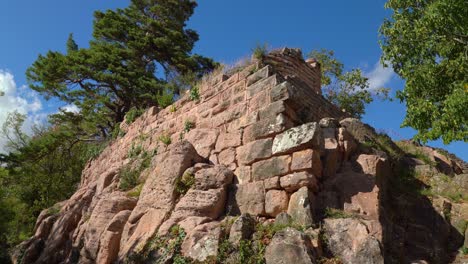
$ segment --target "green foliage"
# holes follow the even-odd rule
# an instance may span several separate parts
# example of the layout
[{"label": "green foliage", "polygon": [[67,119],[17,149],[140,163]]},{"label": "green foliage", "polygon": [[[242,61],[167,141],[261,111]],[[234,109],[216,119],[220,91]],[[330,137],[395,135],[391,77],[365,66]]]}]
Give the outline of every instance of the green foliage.
[{"label": "green foliage", "polygon": [[158,95],[156,99],[160,107],[165,108],[170,105],[174,102],[174,96],[172,92],[168,92],[166,89],[162,94]]},{"label": "green foliage", "polygon": [[193,101],[198,101],[200,98],[199,90],[198,86],[195,86],[191,88],[189,94],[189,99]]},{"label": "green foliage", "polygon": [[184,123],[184,132],[187,133],[192,129],[195,127],[195,123],[189,120],[186,120]]},{"label": "green foliage", "polygon": [[400,141],[394,143],[407,154],[422,161],[426,164],[430,165],[434,167],[436,165],[435,161],[431,160],[428,154],[424,153],[424,151],[419,147],[418,147],[410,142]]},{"label": "green foliage", "polygon": [[438,1],[426,0],[417,1],[397,0],[389,0],[384,7],[393,11],[391,18],[385,20],[380,29],[381,37],[380,41],[383,52],[382,60],[393,66],[396,73],[406,81],[404,89],[397,93],[397,98],[406,103],[406,116],[402,126],[412,127],[418,131],[416,138],[424,142],[441,138],[445,144],[457,140],[468,141],[468,112],[466,108],[468,101],[467,91],[468,75],[468,17],[466,13],[466,2],[457,0],[442,0]]},{"label": "green foliage", "polygon": [[339,209],[331,208],[327,207],[325,210],[325,217],[328,218],[332,218],[336,219],[341,218],[352,218],[356,217],[356,215],[348,213],[344,211]]},{"label": "green foliage", "polygon": [[262,60],[266,55],[268,52],[268,44],[266,43],[262,44],[257,44],[252,50],[253,57],[258,60]]},{"label": "green foliage", "polygon": [[111,135],[111,139],[115,140],[116,139],[120,137],[123,137],[125,134],[125,132],[120,129],[120,123],[117,123],[112,131]]},{"label": "green foliage", "polygon": [[167,134],[162,134],[161,136],[160,134],[159,140],[167,146],[171,144],[171,137]]},{"label": "green foliage", "polygon": [[177,109],[176,105],[172,104],[170,108],[169,109],[170,112],[173,113],[177,111]]},{"label": "green foliage", "polygon": [[27,71],[26,74],[30,87],[47,98],[54,97],[67,103],[73,103],[79,107],[82,115],[97,122],[92,123],[97,131],[110,130],[117,123],[123,121],[125,114],[134,107],[144,109],[157,104],[167,107],[172,101],[173,95],[178,93],[179,89],[172,81],[177,76],[191,75],[196,79],[213,70],[216,65],[212,60],[197,54],[192,54],[192,50],[198,38],[198,34],[193,30],[186,27],[186,23],[192,15],[197,4],[190,0],[159,1],[145,0],[132,0],[127,8],[94,12],[93,37],[87,48],[79,48],[71,34],[67,42],[67,53],[52,51],[40,55]]},{"label": "green foliage", "polygon": [[[0,236],[0,243],[7,248],[17,244],[31,235],[36,218],[43,209],[49,208],[58,202],[68,199],[75,190],[80,181],[82,171],[87,161],[97,156],[108,143],[95,136],[87,138],[87,129],[81,121],[81,117],[71,113],[59,113],[50,117],[50,126],[33,126],[33,134],[29,137],[23,134],[21,130],[25,117],[16,113],[12,113],[3,127],[2,131],[7,137],[7,145],[10,153],[4,157],[5,167],[0,178],[0,203],[0,210],[8,208],[8,218],[0,219],[8,228]],[[57,211],[51,208],[51,212]]]},{"label": "green foliage", "polygon": [[329,50],[322,49],[320,50],[312,50],[308,55],[309,58],[314,58],[320,63],[321,67],[324,96],[330,101],[341,109],[343,109],[354,117],[361,118],[365,111],[365,106],[373,101],[377,97],[384,99],[388,98],[389,89],[385,88],[379,88],[373,91],[369,89],[369,80],[363,74],[361,70],[357,68],[344,73],[344,65],[334,57],[334,52]]},{"label": "green foliage", "polygon": [[76,42],[75,42],[73,38],[73,34],[71,33],[70,33],[66,43],[67,51],[68,54],[74,52],[78,50],[78,46]]},{"label": "green foliage", "polygon": [[377,133],[374,138],[370,138],[366,141],[362,142],[360,142],[361,146],[368,148],[374,148],[378,150],[380,150],[386,153],[394,160],[398,160],[402,158],[404,154],[392,140],[387,134],[383,133]]},{"label": "green foliage", "polygon": [[139,181],[139,177],[141,172],[139,169],[132,168],[132,167],[127,165],[123,167],[119,173],[120,178],[119,187],[120,190],[125,191],[129,190],[133,188],[138,185]]},{"label": "green foliage", "polygon": [[140,154],[143,150],[143,148],[141,144],[136,145],[136,147],[134,143],[132,143],[131,147],[128,152],[127,155],[128,158],[133,159],[140,155]]},{"label": "green foliage", "polygon": [[139,197],[141,193],[142,187],[143,189],[143,184],[138,184],[138,185],[134,187],[134,188],[127,192],[127,196],[132,197]]},{"label": "green foliage", "polygon": [[195,177],[192,173],[188,172],[186,172],[181,176],[183,177],[178,178],[175,185],[176,189],[175,189],[179,196],[181,196],[185,195],[190,188],[195,184]]},{"label": "green foliage", "polygon": [[136,119],[144,113],[144,111],[145,110],[134,107],[127,112],[127,113],[125,117],[126,123],[129,124],[133,123]]},{"label": "green foliage", "polygon": [[468,255],[468,247],[464,246],[462,246],[460,250],[459,249],[460,253],[462,253],[464,255]]},{"label": "green foliage", "polygon": [[[175,225],[169,231],[168,235],[164,236],[154,236],[140,251],[130,255],[130,256],[125,263],[133,263],[137,264],[142,263],[179,263],[177,264],[191,263],[190,261],[181,255],[181,246],[186,236],[185,231],[177,225]],[[167,262],[171,260],[171,262]]]},{"label": "green foliage", "polygon": [[[123,167],[119,173],[120,178],[119,187],[120,190],[127,191],[134,188],[140,184],[139,179],[141,174],[145,169],[149,167],[151,162],[152,154],[145,150],[142,149],[144,148],[140,145],[135,146],[133,143],[127,155],[130,160],[128,164]],[[133,195],[139,194],[141,187],[140,190],[133,190]]]}]

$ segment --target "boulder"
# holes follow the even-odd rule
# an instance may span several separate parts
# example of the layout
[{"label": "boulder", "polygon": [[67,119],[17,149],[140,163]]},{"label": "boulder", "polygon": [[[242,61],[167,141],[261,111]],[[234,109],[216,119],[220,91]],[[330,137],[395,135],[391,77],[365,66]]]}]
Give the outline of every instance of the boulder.
[{"label": "boulder", "polygon": [[345,218],[339,219],[325,219],[324,224],[324,233],[326,238],[328,250],[330,250],[333,255],[338,257],[344,264],[355,264],[353,263],[371,264],[384,263],[383,253],[381,250],[380,242],[368,232],[368,228],[364,223],[364,222],[357,219]]},{"label": "boulder", "polygon": [[313,201],[313,195],[307,187],[302,187],[296,192],[291,195],[288,207],[287,213],[291,216],[294,223],[303,226],[308,227],[312,225],[313,221],[311,204]]},{"label": "boulder", "polygon": [[219,241],[221,236],[221,229],[218,222],[211,222],[209,223],[203,224],[190,231],[181,246],[181,251],[183,255],[192,259],[196,261],[203,262],[211,257],[215,257],[217,254],[219,245]]},{"label": "boulder", "polygon": [[186,169],[203,160],[197,153],[194,147],[187,141],[182,141],[169,145],[168,151],[162,153],[156,157],[156,166],[151,172],[142,189],[138,203],[132,212],[124,229],[121,240],[121,246],[118,257],[122,259],[135,249],[144,245],[158,229],[165,219],[169,216],[175,205],[177,196],[176,189],[176,182],[178,178],[182,176]]},{"label": "boulder", "polygon": [[229,242],[230,242],[234,245],[238,245],[241,239],[242,240],[246,240],[250,239],[255,230],[255,219],[249,214],[243,214],[237,218],[232,225],[230,230],[229,237]]},{"label": "boulder", "polygon": [[272,239],[271,243],[266,247],[265,254],[265,259],[267,264],[308,264],[317,263],[312,258],[313,256],[311,243],[303,233],[293,228],[288,227],[276,233]]}]

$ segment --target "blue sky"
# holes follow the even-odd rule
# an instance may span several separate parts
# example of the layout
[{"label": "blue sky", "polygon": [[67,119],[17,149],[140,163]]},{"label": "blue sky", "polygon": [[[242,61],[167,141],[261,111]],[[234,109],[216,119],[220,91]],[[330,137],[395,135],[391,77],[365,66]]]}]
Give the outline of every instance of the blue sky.
[{"label": "blue sky", "polygon": [[[324,48],[334,50],[337,58],[343,62],[347,68],[361,67],[368,76],[374,86],[383,85],[395,91],[402,88],[404,84],[390,69],[384,69],[378,64],[381,52],[378,42],[378,29],[384,18],[389,16],[390,12],[384,9],[385,0],[337,1],[301,0],[279,1],[263,0],[251,1],[241,0],[233,1],[199,0],[199,5],[189,23],[190,27],[198,31],[200,39],[194,51],[225,63],[232,63],[243,57],[249,56],[253,47],[258,43],[267,43],[272,47],[298,47],[307,52],[314,48]],[[92,16],[94,11],[127,6],[130,0],[97,1],[93,0],[72,1],[68,0],[0,0],[0,90],[7,92],[6,96],[0,98],[0,123],[2,123],[8,111],[17,110],[30,116],[24,129],[44,118],[47,114],[55,111],[66,104],[55,101],[45,101],[28,89],[25,77],[25,70],[32,64],[39,54],[52,50],[65,51],[65,43],[69,33],[74,33],[75,39],[80,46],[86,46],[92,35]],[[383,102],[377,101],[369,106],[363,120],[379,130],[385,131],[395,139],[410,138],[415,132],[409,128],[399,128],[405,113],[405,107],[398,102]],[[439,140],[428,145],[443,147],[468,161],[468,149],[466,143],[458,142],[445,146]]]}]

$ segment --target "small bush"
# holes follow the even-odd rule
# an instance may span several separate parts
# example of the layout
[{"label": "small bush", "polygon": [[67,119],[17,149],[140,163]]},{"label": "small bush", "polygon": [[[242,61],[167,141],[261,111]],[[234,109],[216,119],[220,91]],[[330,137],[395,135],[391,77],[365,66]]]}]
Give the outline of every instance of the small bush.
[{"label": "small bush", "polygon": [[330,218],[338,219],[339,218],[351,218],[356,216],[356,215],[345,212],[345,211],[333,208],[328,208],[328,206],[325,210],[325,217]]},{"label": "small bush", "polygon": [[129,158],[133,158],[132,159],[137,157],[142,151],[143,150],[142,145],[137,145],[136,147],[133,143],[127,154],[128,159]]},{"label": "small bush", "polygon": [[119,189],[123,191],[126,191],[131,189],[138,185],[138,181],[141,171],[138,169],[134,169],[129,165],[127,165],[122,168],[120,172],[120,180]]},{"label": "small bush", "polygon": [[139,197],[141,193],[142,187],[143,189],[143,184],[138,184],[138,185],[129,191],[127,192],[127,196],[132,197]]},{"label": "small bush", "polygon": [[165,108],[170,105],[173,104],[174,100],[174,95],[170,92],[164,92],[163,94],[159,95],[157,95],[156,99],[159,107]]},{"label": "small bush", "polygon": [[120,129],[120,123],[116,123],[114,128],[111,134],[111,138],[113,139],[117,139],[119,137],[123,137],[125,134],[125,132]]},{"label": "small bush", "polygon": [[169,109],[170,112],[173,113],[177,111],[177,108],[173,103]]},{"label": "small bush", "polygon": [[187,133],[193,128],[195,127],[195,123],[189,120],[186,120],[184,123],[184,132]]},{"label": "small bush", "polygon": [[171,144],[171,137],[169,135],[165,134],[164,134],[160,136],[159,139],[161,142],[167,146]]},{"label": "small bush", "polygon": [[265,42],[264,44],[258,44],[254,47],[252,51],[253,53],[253,57],[258,60],[259,60],[263,59],[266,55],[268,51],[268,46]]},{"label": "small bush", "polygon": [[140,116],[144,113],[144,111],[143,109],[139,109],[135,107],[132,107],[126,114],[125,119],[127,124],[131,124],[132,123]]},{"label": "small bush", "polygon": [[181,176],[183,177],[178,178],[176,182],[176,191],[180,196],[185,195],[190,188],[194,185],[195,181],[195,177],[192,173],[186,172]]},{"label": "small bush", "polygon": [[[191,263],[190,260],[182,256],[180,251],[182,243],[185,239],[186,235],[185,231],[177,225],[176,225],[171,228],[169,233],[165,236],[160,236],[156,235],[145,245],[143,249],[133,254],[127,259],[126,263],[176,263],[178,264]],[[173,260],[169,262],[169,260]]]},{"label": "small bush", "polygon": [[193,101],[198,101],[200,98],[199,90],[198,86],[197,86],[190,88],[189,99]]}]

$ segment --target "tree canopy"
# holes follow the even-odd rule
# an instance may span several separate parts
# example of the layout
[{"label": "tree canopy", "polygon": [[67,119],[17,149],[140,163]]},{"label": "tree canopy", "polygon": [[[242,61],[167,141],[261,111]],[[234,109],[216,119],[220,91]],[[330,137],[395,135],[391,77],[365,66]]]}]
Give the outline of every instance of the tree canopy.
[{"label": "tree canopy", "polygon": [[132,107],[143,108],[163,102],[160,97],[172,98],[173,89],[178,92],[170,83],[174,76],[193,74],[199,77],[214,68],[215,64],[211,59],[191,53],[198,36],[194,30],[186,28],[186,22],[193,13],[197,3],[189,0],[132,0],[128,8],[95,12],[93,37],[88,48],[79,48],[70,34],[67,43],[67,53],[52,51],[40,56],[27,71],[27,77],[31,88],[48,98],[55,97],[63,101],[77,105],[85,117],[92,115],[99,125],[99,130],[104,137],[117,123],[122,121],[125,115]]},{"label": "tree canopy", "polygon": [[341,109],[342,109],[349,113],[354,117],[361,118],[365,111],[366,105],[372,102],[376,96],[386,99],[388,95],[388,89],[383,87],[371,90],[369,86],[369,82],[368,78],[364,76],[362,70],[358,68],[351,69],[350,71],[344,71],[344,64],[337,59],[336,59],[333,51],[324,49],[312,50],[307,57],[316,59],[321,64],[322,80],[322,89],[326,98]]},{"label": "tree canopy", "polygon": [[443,142],[447,144],[456,140],[468,141],[468,17],[466,1],[458,0],[420,0],[416,1],[402,0],[389,0],[385,7],[393,11],[391,18],[385,20],[380,29],[381,39],[380,39],[383,52],[382,60],[392,65],[396,73],[406,81],[404,89],[398,92],[397,97],[406,104],[407,109],[405,119],[402,125],[412,127],[418,131],[416,138],[424,141],[442,138]]}]

